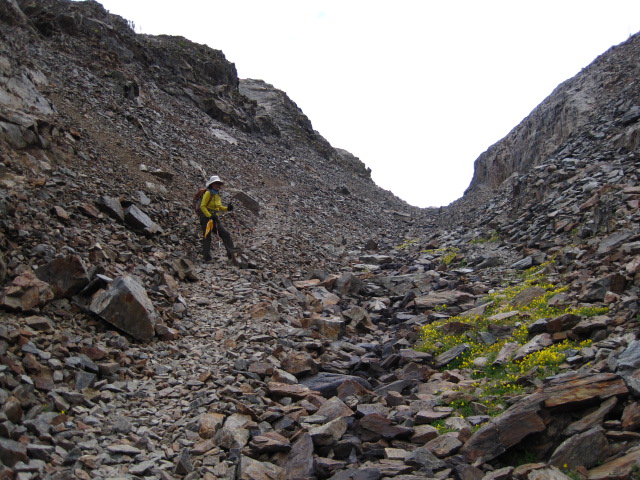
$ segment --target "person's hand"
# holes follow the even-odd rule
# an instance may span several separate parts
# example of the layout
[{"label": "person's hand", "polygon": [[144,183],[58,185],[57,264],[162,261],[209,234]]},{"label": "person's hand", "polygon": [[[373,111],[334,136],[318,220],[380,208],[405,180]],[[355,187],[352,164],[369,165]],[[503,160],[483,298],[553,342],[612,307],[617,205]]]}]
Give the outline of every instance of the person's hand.
[{"label": "person's hand", "polygon": [[232,204],[229,204],[227,207],[228,211],[233,211],[234,207]]}]

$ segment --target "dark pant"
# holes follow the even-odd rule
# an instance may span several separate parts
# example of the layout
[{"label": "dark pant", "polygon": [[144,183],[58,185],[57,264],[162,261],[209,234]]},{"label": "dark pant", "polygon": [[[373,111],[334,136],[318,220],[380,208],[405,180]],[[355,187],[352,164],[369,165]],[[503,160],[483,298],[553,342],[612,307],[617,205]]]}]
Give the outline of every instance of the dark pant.
[{"label": "dark pant", "polygon": [[203,242],[202,240],[203,256],[205,261],[211,260],[211,241],[213,236],[217,234],[222,240],[228,255],[230,255],[235,249],[230,233],[223,227],[218,217],[214,214],[212,217],[214,221],[214,227],[205,238],[204,235],[209,218],[200,213],[199,215],[200,223],[202,228]]}]

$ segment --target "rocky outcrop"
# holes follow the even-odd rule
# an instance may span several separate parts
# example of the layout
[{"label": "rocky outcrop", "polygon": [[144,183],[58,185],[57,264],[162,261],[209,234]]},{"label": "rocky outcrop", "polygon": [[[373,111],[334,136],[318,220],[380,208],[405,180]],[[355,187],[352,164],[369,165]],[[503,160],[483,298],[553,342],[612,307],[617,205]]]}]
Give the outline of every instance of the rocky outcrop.
[{"label": "rocky outcrop", "polygon": [[323,157],[327,159],[336,156],[336,152],[331,146],[318,132],[313,129],[311,121],[286,94],[261,80],[243,79],[240,83],[239,90],[241,94],[255,101],[261,108],[262,118],[275,119],[278,131],[292,144],[309,144]]},{"label": "rocky outcrop", "polygon": [[495,191],[513,175],[522,175],[537,167],[546,164],[549,157],[560,155],[570,158],[573,151],[566,148],[566,144],[580,138],[587,138],[596,144],[604,140],[619,147],[630,144],[626,151],[633,151],[637,145],[636,125],[638,91],[634,81],[638,74],[637,65],[624,59],[637,58],[640,47],[640,39],[636,35],[622,44],[611,48],[573,78],[566,81],[559,86],[517,126],[503,139],[492,146],[475,161],[473,178],[466,194],[470,195],[485,189]]}]

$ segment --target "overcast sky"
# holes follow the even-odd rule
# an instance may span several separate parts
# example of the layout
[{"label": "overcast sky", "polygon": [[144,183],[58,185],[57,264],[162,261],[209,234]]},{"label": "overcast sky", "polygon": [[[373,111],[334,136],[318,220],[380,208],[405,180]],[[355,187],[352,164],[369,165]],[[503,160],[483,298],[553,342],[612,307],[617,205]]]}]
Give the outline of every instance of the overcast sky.
[{"label": "overcast sky", "polygon": [[350,151],[372,169],[373,181],[411,204],[422,207],[447,205],[461,196],[472,178],[474,160],[487,148],[505,136],[559,85],[579,72],[601,54],[640,30],[640,1],[636,0],[482,0],[443,1],[419,0],[145,0],[98,0],[107,10],[134,22],[137,33],[178,35],[223,51],[227,59],[235,64],[240,78],[261,79],[286,92],[310,119],[314,128],[334,146]]}]

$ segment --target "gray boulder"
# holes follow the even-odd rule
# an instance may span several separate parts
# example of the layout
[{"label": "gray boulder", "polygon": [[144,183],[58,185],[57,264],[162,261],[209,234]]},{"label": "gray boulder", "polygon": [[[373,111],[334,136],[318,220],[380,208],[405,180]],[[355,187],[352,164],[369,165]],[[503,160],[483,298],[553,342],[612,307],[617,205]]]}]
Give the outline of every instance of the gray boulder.
[{"label": "gray boulder", "polygon": [[126,224],[130,226],[134,231],[139,232],[147,236],[152,236],[163,232],[162,228],[147,215],[135,205],[131,205],[125,210],[124,217]]},{"label": "gray boulder", "polygon": [[117,278],[108,289],[99,291],[93,298],[90,307],[90,311],[98,315],[108,322],[139,340],[146,341],[151,340],[155,333],[155,325],[157,321],[157,314],[143,287],[131,276]]}]

